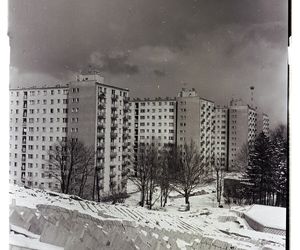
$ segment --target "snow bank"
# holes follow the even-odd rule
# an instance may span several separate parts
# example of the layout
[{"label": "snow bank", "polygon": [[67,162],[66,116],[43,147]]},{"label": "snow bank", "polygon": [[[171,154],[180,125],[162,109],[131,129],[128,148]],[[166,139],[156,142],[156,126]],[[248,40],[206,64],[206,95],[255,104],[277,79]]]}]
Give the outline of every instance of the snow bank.
[{"label": "snow bank", "polygon": [[[25,241],[42,241],[47,244],[74,250],[86,247],[93,249],[100,244],[105,244],[104,249],[113,247],[120,249],[221,249],[261,249],[268,245],[280,250],[285,248],[284,238],[274,235],[270,238],[269,234],[247,230],[238,235],[239,230],[243,225],[242,219],[228,209],[214,208],[209,207],[182,213],[176,210],[164,212],[158,211],[151,211],[144,208],[120,205],[111,205],[83,200],[74,200],[71,196],[54,193],[48,193],[44,191],[35,189],[26,189],[12,185],[10,192],[11,225],[23,227],[23,235],[27,235]],[[197,197],[193,197],[191,201],[197,204]],[[11,232],[12,243],[15,239],[13,231]],[[32,237],[33,230],[35,235],[38,234],[40,238]],[[98,238],[103,240],[98,242]]]},{"label": "snow bank", "polygon": [[252,219],[256,221],[265,227],[273,228],[275,229],[286,230],[286,209],[281,207],[268,206],[262,205],[252,205],[249,210],[245,212],[245,215]]}]

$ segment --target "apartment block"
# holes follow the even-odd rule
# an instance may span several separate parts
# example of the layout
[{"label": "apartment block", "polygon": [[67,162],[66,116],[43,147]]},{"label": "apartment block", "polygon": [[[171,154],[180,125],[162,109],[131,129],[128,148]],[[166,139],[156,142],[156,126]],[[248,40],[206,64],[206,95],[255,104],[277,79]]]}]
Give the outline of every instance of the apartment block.
[{"label": "apartment block", "polygon": [[11,114],[10,121],[11,131],[10,172],[11,182],[16,184],[53,189],[58,185],[49,176],[45,176],[44,169],[47,158],[47,150],[58,140],[64,140],[68,138],[81,141],[95,151],[95,166],[98,171],[96,180],[102,195],[108,195],[114,192],[126,192],[126,179],[130,150],[130,133],[129,129],[130,119],[129,90],[105,84],[103,77],[95,73],[78,75],[77,79],[65,86],[38,88],[11,90]]},{"label": "apartment block", "polygon": [[177,143],[180,147],[186,143],[189,144],[193,140],[196,144],[200,151],[202,157],[202,161],[210,170],[214,164],[215,158],[214,154],[215,142],[215,111],[214,113],[215,106],[214,102],[199,97],[195,89],[187,90],[189,89],[182,89],[179,93],[176,99],[177,101]]},{"label": "apartment block", "polygon": [[267,114],[263,113],[259,112],[261,113],[258,113],[257,118],[257,134],[258,134],[262,132],[267,136],[270,136],[270,130],[269,126],[270,126],[269,116]]},{"label": "apartment block", "polygon": [[151,143],[161,147],[165,145],[174,144],[176,143],[176,102],[175,98],[157,98],[153,99],[147,98],[149,99],[135,99],[131,100],[132,123],[132,127],[134,140],[135,149],[137,149],[137,146],[142,143],[149,144]]},{"label": "apartment block", "polygon": [[229,138],[228,142],[229,144],[228,151],[228,155],[229,163],[228,170],[230,170],[235,166],[236,158],[244,145],[248,147],[252,145],[254,141],[256,136],[257,114],[255,109],[246,104],[240,99],[236,100],[231,100],[229,110],[229,126],[228,124],[229,132]]},{"label": "apartment block", "polygon": [[229,112],[227,107],[216,107],[215,110],[215,164],[225,169],[227,169],[228,163],[228,115]]},{"label": "apartment block", "polygon": [[21,185],[26,185],[31,187],[42,188],[57,190],[59,187],[57,182],[51,175],[47,175],[44,171],[46,167],[48,157],[47,152],[52,146],[55,141],[60,140],[64,140],[67,138],[68,110],[68,86],[58,85],[54,87],[10,89],[10,159],[9,163],[10,183]]},{"label": "apartment block", "polygon": [[105,84],[103,77],[97,74],[86,74],[78,76],[77,81],[71,82],[69,86],[69,115],[68,124],[69,130],[68,137],[77,139],[81,141],[86,145],[92,147],[96,153],[95,160],[95,166],[98,171],[95,185],[99,185],[102,195],[108,195],[114,192],[122,192],[126,191],[126,178],[127,173],[130,141],[129,140],[129,96],[129,90],[127,89],[116,87]]}]

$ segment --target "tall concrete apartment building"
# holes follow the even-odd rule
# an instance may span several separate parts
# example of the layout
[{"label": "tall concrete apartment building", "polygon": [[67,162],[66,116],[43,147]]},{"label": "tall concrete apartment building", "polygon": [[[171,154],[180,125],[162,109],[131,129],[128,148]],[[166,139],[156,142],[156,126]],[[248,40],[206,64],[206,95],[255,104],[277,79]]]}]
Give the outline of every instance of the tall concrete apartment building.
[{"label": "tall concrete apartment building", "polygon": [[229,161],[228,170],[230,170],[234,167],[236,159],[240,151],[244,145],[250,146],[254,141],[256,136],[257,116],[256,110],[245,103],[244,104],[241,99],[238,100],[231,100],[229,110],[229,123],[228,127],[229,131],[228,145],[229,143],[228,152],[228,159]]},{"label": "tall concrete apartment building", "polygon": [[104,80],[99,74],[86,74],[77,76],[77,80],[65,86],[57,86],[53,88],[36,88],[11,90],[11,138],[10,173],[12,182],[17,184],[54,189],[53,185],[57,186],[54,180],[45,175],[44,170],[48,149],[59,139],[74,138],[93,148],[95,152],[95,167],[100,170],[98,174],[98,184],[103,195],[109,194],[113,191],[121,192],[126,190],[126,179],[130,141],[129,126],[130,111],[129,102],[129,90],[104,84]]},{"label": "tall concrete apartment building", "polygon": [[227,107],[216,107],[215,110],[215,164],[225,169],[227,169],[228,163],[228,137],[229,133],[228,128],[228,120],[229,122],[228,115],[229,111]]},{"label": "tall concrete apartment building", "polygon": [[136,151],[138,145],[142,143],[148,144],[152,143],[159,147],[161,147],[165,145],[174,144],[176,143],[176,102],[175,98],[170,98],[140,99],[136,98],[131,100],[131,107],[132,121],[131,119],[132,127],[132,136],[134,139],[134,146]]},{"label": "tall concrete apartment building", "polygon": [[14,184],[51,189],[58,189],[58,182],[44,173],[46,166],[47,152],[52,146],[55,141],[60,140],[64,140],[67,138],[68,102],[68,86],[57,85],[53,87],[13,89],[10,90],[10,159],[9,164],[10,182]]},{"label": "tall concrete apartment building", "polygon": [[202,157],[202,161],[210,170],[214,164],[215,158],[214,152],[215,146],[215,118],[214,120],[215,112],[215,106],[214,102],[199,97],[195,89],[187,90],[189,89],[182,89],[178,94],[177,99],[177,145],[181,146],[185,144],[185,143],[189,144],[193,140],[196,144],[200,151]]}]

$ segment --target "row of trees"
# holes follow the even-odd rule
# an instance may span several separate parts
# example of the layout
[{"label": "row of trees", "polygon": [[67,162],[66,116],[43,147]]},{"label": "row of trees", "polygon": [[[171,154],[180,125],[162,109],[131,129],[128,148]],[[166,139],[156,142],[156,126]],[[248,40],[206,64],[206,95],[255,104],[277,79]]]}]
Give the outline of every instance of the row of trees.
[{"label": "row of trees", "polygon": [[[181,147],[170,145],[159,149],[153,144],[146,145],[146,144],[139,145],[137,155],[136,161],[134,165],[134,170],[135,174],[130,177],[131,181],[137,186],[139,191],[141,192],[140,205],[143,206],[147,205],[149,209],[152,209],[154,204],[159,200],[161,208],[165,206],[171,190],[174,190],[181,194],[185,197],[185,203],[189,206],[189,198],[192,193],[199,184],[205,181],[208,172],[206,167],[203,163],[198,149],[195,143],[191,140],[190,144],[186,144]],[[160,194],[156,193],[156,190],[160,190]]]},{"label": "row of trees", "polygon": [[280,126],[273,131],[270,137],[267,137],[264,133],[259,134],[255,141],[253,146],[249,148],[249,156],[248,165],[244,173],[245,182],[243,186],[243,197],[247,202],[268,205],[282,206],[286,207],[287,197],[288,165],[288,143],[286,129],[284,126]]},{"label": "row of trees", "polygon": [[[175,190],[185,197],[185,203],[189,205],[189,198],[192,193],[199,184],[204,181],[207,174],[206,168],[202,161],[199,151],[195,143],[191,141],[190,144],[186,144],[182,147],[178,147],[173,145],[169,145],[159,149],[155,144],[143,145],[139,145],[136,157],[136,161],[134,161],[134,155],[131,156],[132,161],[130,165],[134,168],[130,172],[135,174],[128,176],[131,180],[138,188],[141,193],[140,205],[143,206],[147,205],[151,210],[156,202],[160,200],[161,207],[165,207],[171,190]],[[84,198],[96,200],[100,201],[100,196],[98,171],[94,164],[95,153],[92,148],[87,147],[82,142],[75,140],[69,139],[65,141],[59,141],[54,144],[48,152],[49,158],[46,171],[47,175],[56,179],[59,184],[59,191],[66,194],[72,194]]]}]

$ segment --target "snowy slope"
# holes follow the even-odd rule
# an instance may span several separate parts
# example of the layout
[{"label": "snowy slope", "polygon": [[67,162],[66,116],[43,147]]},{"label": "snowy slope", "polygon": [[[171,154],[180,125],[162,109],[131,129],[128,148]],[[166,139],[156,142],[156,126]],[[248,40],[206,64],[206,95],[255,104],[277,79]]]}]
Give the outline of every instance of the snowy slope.
[{"label": "snowy slope", "polygon": [[[47,206],[60,207],[70,211],[78,210],[78,213],[89,215],[93,218],[104,222],[113,220],[125,223],[132,223],[142,238],[144,231],[152,240],[156,241],[167,242],[160,249],[174,248],[171,242],[176,245],[178,249],[204,249],[206,248],[194,247],[198,244],[212,244],[221,242],[243,249],[262,249],[267,246],[271,249],[285,249],[285,237],[249,230],[244,220],[228,209],[197,206],[197,197],[192,197],[191,202],[193,209],[189,212],[180,212],[172,207],[172,201],[169,205],[166,212],[160,211],[151,211],[144,208],[127,205],[111,205],[89,201],[72,199],[70,196],[56,193],[50,193],[41,190],[27,189],[11,185],[10,194],[11,207],[17,206],[35,209],[40,205]],[[20,242],[20,235],[11,234],[10,242]],[[134,238],[136,247],[140,240],[135,233]],[[32,238],[30,242],[35,242],[39,238]],[[176,208],[176,200],[175,198],[173,202]],[[40,249],[47,249],[46,246],[42,246],[46,248],[37,248]],[[152,246],[148,249],[155,249]],[[217,249],[226,249],[224,248],[214,248]],[[203,242],[209,240],[212,242]]]}]

